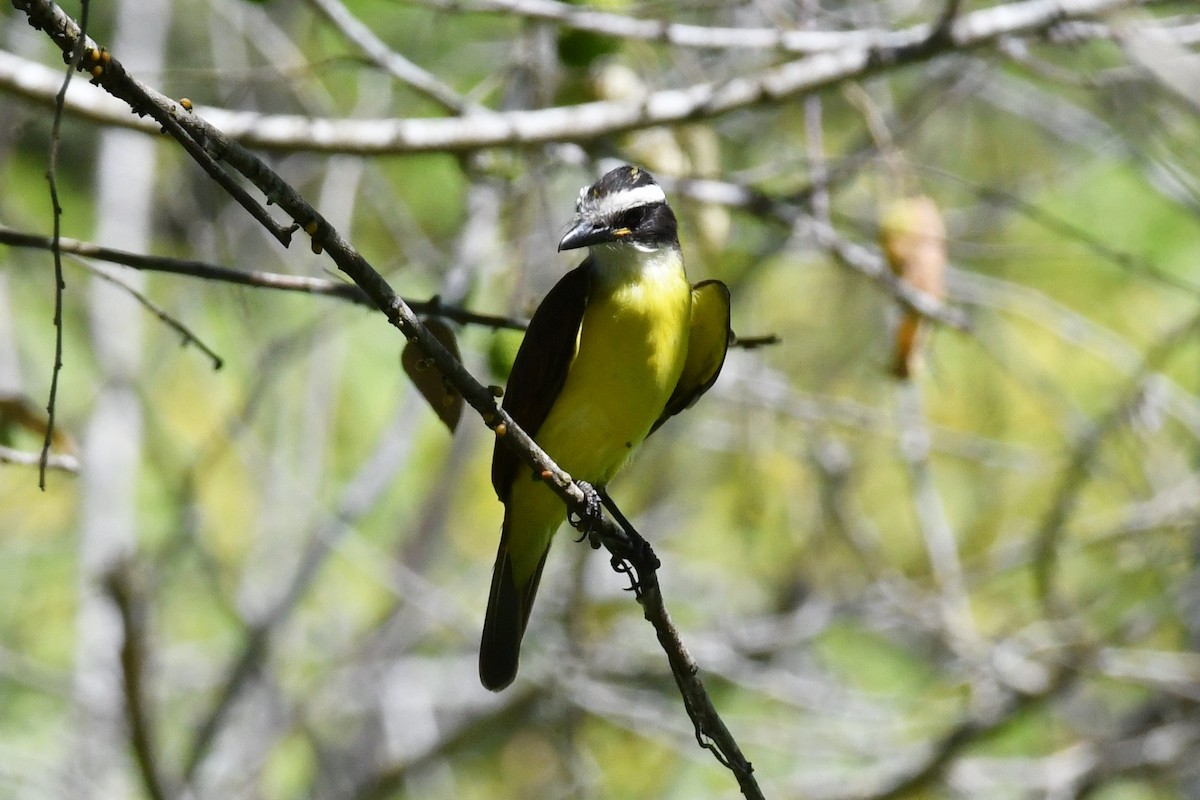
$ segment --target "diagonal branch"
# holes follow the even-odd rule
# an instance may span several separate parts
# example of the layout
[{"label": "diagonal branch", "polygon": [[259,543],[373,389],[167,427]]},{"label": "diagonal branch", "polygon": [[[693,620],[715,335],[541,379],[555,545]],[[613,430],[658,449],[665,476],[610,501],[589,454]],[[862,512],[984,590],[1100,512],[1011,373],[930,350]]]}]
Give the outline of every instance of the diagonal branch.
[{"label": "diagonal branch", "polygon": [[310,4],[328,19],[342,34],[368,57],[376,66],[453,114],[459,114],[482,109],[475,106],[437,78],[391,49],[366,25],[351,13],[340,0],[309,0]]},{"label": "diagonal branch", "polygon": [[143,293],[122,280],[110,270],[101,267],[80,259],[75,260],[97,278],[117,287],[128,294],[165,325],[174,330],[180,335],[182,346],[193,345],[209,358],[214,370],[220,370],[224,364],[224,359],[208,345],[195,333],[181,321],[173,316]]}]

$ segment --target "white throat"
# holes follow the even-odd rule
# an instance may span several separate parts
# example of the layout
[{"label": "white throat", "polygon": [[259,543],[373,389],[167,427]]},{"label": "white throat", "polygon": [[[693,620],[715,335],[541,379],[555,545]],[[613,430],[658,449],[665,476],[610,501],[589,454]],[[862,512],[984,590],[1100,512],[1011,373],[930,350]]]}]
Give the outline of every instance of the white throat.
[{"label": "white throat", "polygon": [[602,281],[616,283],[633,279],[666,278],[684,272],[681,250],[675,245],[650,245],[628,242],[591,246],[589,252],[595,262],[598,276]]}]

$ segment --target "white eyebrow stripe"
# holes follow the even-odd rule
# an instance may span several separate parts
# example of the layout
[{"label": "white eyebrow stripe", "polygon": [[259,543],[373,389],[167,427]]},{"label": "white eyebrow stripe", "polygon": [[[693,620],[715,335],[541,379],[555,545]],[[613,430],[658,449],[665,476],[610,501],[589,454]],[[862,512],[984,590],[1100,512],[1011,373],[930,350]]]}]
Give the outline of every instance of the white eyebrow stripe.
[{"label": "white eyebrow stripe", "polygon": [[666,196],[661,187],[656,184],[650,184],[622,191],[594,200],[588,198],[588,211],[599,217],[609,217],[623,211],[642,206],[666,202]]}]

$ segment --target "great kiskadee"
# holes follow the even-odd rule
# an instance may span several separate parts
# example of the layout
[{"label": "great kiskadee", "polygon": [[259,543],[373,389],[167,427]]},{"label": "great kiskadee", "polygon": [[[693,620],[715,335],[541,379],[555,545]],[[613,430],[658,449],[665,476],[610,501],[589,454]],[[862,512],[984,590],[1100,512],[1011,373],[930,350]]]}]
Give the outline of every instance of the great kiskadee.
[{"label": "great kiskadee", "polygon": [[[502,406],[571,477],[603,488],[625,464],[637,446],[667,419],[690,405],[715,382],[731,339],[728,290],[719,280],[688,285],[674,216],[661,187],[646,170],[622,165],[579,193],[574,224],[558,245],[560,251],[588,247],[589,257],[557,283],[534,313],[512,368]],[[565,518],[565,506],[517,457],[504,442],[495,442],[491,481],[506,509],[481,641],[480,676],[484,686],[496,692],[511,684],[517,672],[520,645],[554,533]]]}]

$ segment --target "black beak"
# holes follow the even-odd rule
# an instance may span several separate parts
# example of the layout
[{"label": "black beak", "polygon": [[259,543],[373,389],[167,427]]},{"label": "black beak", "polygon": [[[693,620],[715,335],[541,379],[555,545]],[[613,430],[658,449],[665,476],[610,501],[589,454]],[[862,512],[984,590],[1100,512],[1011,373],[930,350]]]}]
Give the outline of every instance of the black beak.
[{"label": "black beak", "polygon": [[578,220],[573,228],[563,237],[558,246],[559,252],[603,243],[615,241],[615,237],[611,228],[607,226],[597,226],[587,220]]}]

